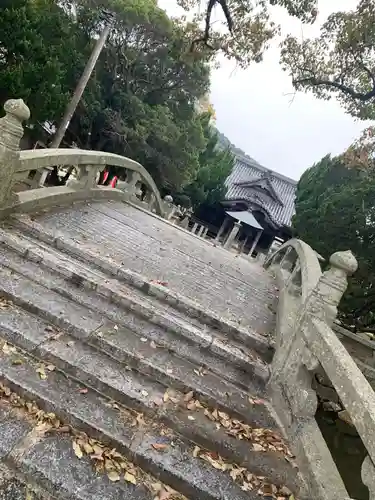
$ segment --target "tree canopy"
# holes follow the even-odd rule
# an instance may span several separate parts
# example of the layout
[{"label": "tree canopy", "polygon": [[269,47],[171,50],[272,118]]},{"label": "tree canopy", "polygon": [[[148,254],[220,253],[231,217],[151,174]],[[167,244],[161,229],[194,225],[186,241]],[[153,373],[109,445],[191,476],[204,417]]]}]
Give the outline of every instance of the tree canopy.
[{"label": "tree canopy", "polygon": [[375,255],[373,251],[375,240],[375,169],[348,168],[341,157],[326,156],[303,174],[298,184],[296,203],[296,214],[293,221],[293,226],[298,236],[309,244],[327,260],[335,251],[351,249],[359,261],[359,269],[350,280],[349,287],[340,306],[341,318],[347,323],[361,329],[370,329],[375,328]]},{"label": "tree canopy", "polygon": [[348,113],[361,119],[373,119],[375,115],[374,99],[375,93],[375,0],[360,0],[356,8],[352,11],[338,12],[331,14],[321,28],[320,36],[314,39],[306,39],[301,41],[294,37],[289,36],[284,40],[281,61],[284,69],[290,73],[296,90],[312,91],[318,98],[329,99],[334,95],[340,102]]},{"label": "tree canopy", "polygon": [[219,145],[219,135],[216,129],[210,124],[211,114],[207,112],[200,117],[203,129],[204,138],[206,143],[206,148],[199,154],[199,165],[195,177],[189,184],[185,186],[181,193],[174,193],[175,199],[186,205],[187,204],[191,206],[195,209],[203,210],[205,206],[214,206],[224,199],[226,193],[225,182],[234,165],[234,156],[229,148],[222,149]]},{"label": "tree canopy", "polygon": [[[189,28],[192,35],[192,50],[198,50],[203,46],[214,52],[219,50],[229,58],[235,60],[239,65],[246,67],[253,61],[260,62],[264,52],[268,47],[270,41],[279,31],[279,27],[271,18],[270,12],[273,6],[283,6],[291,16],[300,18],[303,22],[310,23],[315,21],[317,13],[317,0],[207,0],[203,3],[199,0],[178,0],[179,5],[186,10],[195,14]],[[213,21],[213,14],[216,8],[223,12],[223,22]]]},{"label": "tree canopy", "polygon": [[191,54],[190,49],[191,39],[183,22],[169,18],[165,12],[157,6],[156,0],[60,0],[4,0],[0,9],[0,96],[3,102],[10,97],[22,97],[30,107],[33,122],[57,124],[81,74],[97,37],[103,28],[103,8],[113,13],[113,25],[106,44],[65,137],[66,142],[74,142],[79,147],[109,151],[128,156],[141,162],[151,173],[159,185],[177,189],[194,179],[199,165],[199,156],[206,144],[201,121],[195,107],[196,101],[209,90],[210,55],[203,52]]}]

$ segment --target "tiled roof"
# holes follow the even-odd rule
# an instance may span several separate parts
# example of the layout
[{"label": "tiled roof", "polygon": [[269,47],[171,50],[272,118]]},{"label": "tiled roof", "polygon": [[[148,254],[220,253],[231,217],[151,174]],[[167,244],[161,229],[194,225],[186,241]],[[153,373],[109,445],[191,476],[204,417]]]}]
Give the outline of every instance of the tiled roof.
[{"label": "tiled roof", "polygon": [[[237,156],[235,164],[233,169],[226,181],[227,189],[226,200],[234,200],[239,199],[257,203],[263,206],[270,216],[273,221],[279,226],[290,226],[292,217],[295,212],[294,202],[295,198],[297,182],[273,171],[268,170],[250,157]],[[238,183],[242,183],[251,182],[265,177],[268,179],[281,203],[271,197],[256,191],[250,187],[239,186]]]}]

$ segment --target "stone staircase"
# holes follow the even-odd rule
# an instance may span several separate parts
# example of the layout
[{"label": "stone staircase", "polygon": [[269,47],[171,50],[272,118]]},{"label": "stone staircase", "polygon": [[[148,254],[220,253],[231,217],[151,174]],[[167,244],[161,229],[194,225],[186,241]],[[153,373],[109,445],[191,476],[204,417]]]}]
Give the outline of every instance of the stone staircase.
[{"label": "stone staircase", "polygon": [[132,270],[119,269],[106,254],[94,256],[85,245],[54,238],[33,219],[20,217],[0,230],[0,327],[1,347],[0,426],[2,433],[0,444],[0,498],[117,499],[183,499],[225,500],[274,498],[278,500],[298,498],[299,475],[266,397],[265,387],[272,350],[266,337],[202,306],[197,302],[156,282],[151,282]]}]

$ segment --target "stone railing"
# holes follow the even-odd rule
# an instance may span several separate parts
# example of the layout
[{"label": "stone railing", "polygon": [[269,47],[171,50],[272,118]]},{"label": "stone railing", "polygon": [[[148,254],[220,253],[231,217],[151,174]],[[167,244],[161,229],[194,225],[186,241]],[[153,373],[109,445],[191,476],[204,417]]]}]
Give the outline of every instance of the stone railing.
[{"label": "stone railing", "polygon": [[275,273],[279,284],[280,294],[277,317],[275,355],[271,367],[269,388],[274,407],[288,437],[306,482],[306,497],[321,500],[349,499],[349,496],[316,421],[317,396],[312,387],[314,373],[322,369],[331,382],[342,404],[346,409],[368,453],[362,467],[362,481],[369,488],[370,500],[375,500],[375,393],[354,361],[333,331],[332,326],[337,314],[337,307],[347,287],[347,277],[356,271],[358,263],[350,251],[336,253],[331,256],[329,269],[322,274],[317,256],[309,246],[298,240],[290,240],[281,247],[266,261],[265,266]]},{"label": "stone railing", "polygon": [[[25,211],[47,207],[51,205],[60,205],[74,201],[93,199],[114,199],[132,202],[156,213],[163,216],[168,204],[161,199],[159,192],[152,178],[142,165],[130,159],[114,154],[104,152],[73,149],[40,149],[20,151],[19,144],[24,132],[22,122],[30,117],[29,109],[22,100],[9,100],[4,106],[5,116],[0,119],[0,217],[18,211]],[[76,177],[68,181],[66,186],[50,187],[43,187],[48,173],[56,166],[75,166]],[[125,183],[119,181],[117,189],[97,185],[99,175],[107,165],[123,168],[126,179]],[[27,187],[26,191],[17,192],[16,186],[22,184]]]}]

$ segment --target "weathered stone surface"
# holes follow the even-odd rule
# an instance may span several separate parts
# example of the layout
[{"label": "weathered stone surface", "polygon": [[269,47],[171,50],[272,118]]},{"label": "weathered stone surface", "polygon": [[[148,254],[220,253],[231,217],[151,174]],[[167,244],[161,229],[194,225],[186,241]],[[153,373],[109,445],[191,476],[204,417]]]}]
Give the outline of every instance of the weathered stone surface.
[{"label": "weathered stone surface", "polygon": [[51,436],[45,438],[30,449],[21,458],[19,466],[25,476],[31,478],[59,499],[103,500],[101,498],[131,498],[142,500],[152,499],[152,494],[146,492],[142,486],[136,487],[124,482],[112,485],[106,476],[97,477],[93,470],[89,458],[85,457],[79,460],[75,455],[69,438]]},{"label": "weathered stone surface", "polygon": [[[82,311],[82,316],[89,317],[94,326],[102,324],[100,328],[101,336],[92,335],[89,341],[120,360],[124,360],[137,367],[139,363],[138,353],[142,353],[141,363],[144,371],[148,373],[165,362],[161,357],[167,348],[198,364],[198,366],[187,368],[191,371],[203,365],[216,373],[245,388],[254,394],[263,390],[268,371],[265,365],[250,351],[229,344],[229,340],[225,341],[214,337],[215,333],[209,330],[207,334],[201,333],[196,327],[194,337],[187,333],[189,326],[186,322],[180,323],[166,322],[171,326],[168,330],[137,317],[133,313],[125,311],[113,304],[109,304],[105,299],[98,297],[45,270],[41,271],[35,263],[24,261],[20,256],[4,253],[1,257],[12,269],[60,292],[63,296],[90,308]],[[76,307],[69,314],[69,302],[65,301],[65,316],[52,314],[50,306],[45,307],[39,300],[37,293],[34,301],[27,292],[28,307],[32,310],[40,310],[42,315],[57,325],[63,324],[67,330],[82,338],[81,328],[76,329],[76,324],[70,320],[71,315],[75,319]],[[21,335],[17,342],[24,341],[19,346],[33,348],[54,333],[48,332],[50,327],[37,318],[31,316],[30,320],[36,335],[25,328],[25,336]],[[27,320],[24,313],[17,308],[14,314],[0,311],[0,325],[6,338],[15,342],[14,336]],[[21,277],[25,284],[16,298],[22,302],[25,289],[32,290],[34,283]],[[199,337],[207,340],[202,345],[208,349],[200,349]],[[47,291],[50,300],[54,300],[56,293]],[[157,350],[149,346],[151,341],[160,346]],[[105,316],[113,318],[115,323],[105,321]],[[121,324],[131,328],[136,334],[127,328],[121,328]],[[179,360],[183,371],[184,360]],[[192,342],[192,338],[196,338],[196,343]],[[158,314],[162,317],[163,309]],[[11,294],[16,297],[14,289]],[[15,325],[16,317],[19,325]],[[152,362],[155,357],[160,359]],[[56,298],[61,302],[61,297]],[[88,334],[86,329],[84,336]]]},{"label": "weathered stone surface", "polygon": [[[192,456],[192,443],[197,443],[202,447],[221,453],[230,460],[248,467],[255,473],[261,473],[277,484],[287,484],[292,488],[296,486],[295,471],[283,458],[276,455],[251,452],[250,445],[233,439],[218,431],[211,421],[198,412],[194,412],[194,421],[189,420],[190,411],[174,408],[168,402],[158,407],[151,428],[149,423],[145,426],[133,427],[134,416],[109,404],[108,400],[91,390],[86,394],[80,394],[81,384],[67,378],[57,370],[49,372],[46,380],[41,380],[35,370],[37,365],[32,359],[20,353],[23,363],[14,367],[10,356],[3,357],[0,364],[6,384],[26,398],[35,401],[46,411],[55,413],[62,420],[116,448],[128,457],[184,493],[190,494],[193,490],[198,498],[224,498],[219,495],[228,488],[229,477],[215,470],[206,476],[206,467],[201,460]],[[38,445],[32,455],[41,456],[41,448],[48,454],[52,453],[52,461],[56,461],[54,457],[60,444],[53,440],[52,451],[49,445]],[[38,469],[37,476],[38,482],[46,488],[57,481],[56,477],[49,473],[47,483],[44,477],[46,473],[44,464],[42,464],[43,474]],[[153,450],[149,443],[168,442],[168,448],[161,453]],[[228,491],[228,497],[240,498],[238,486],[233,484]],[[181,435],[185,437],[187,441],[182,440],[164,425],[171,425]],[[62,457],[62,465],[69,452],[68,445],[63,444]],[[160,433],[160,426],[163,422],[164,438]],[[92,491],[91,483],[83,489]],[[63,487],[63,499],[66,494]]]},{"label": "weathered stone surface", "polygon": [[31,429],[31,425],[26,421],[17,419],[17,412],[12,409],[6,402],[0,401],[0,459],[6,456],[16,445],[29,431]]},{"label": "weathered stone surface", "polygon": [[[174,442],[174,446],[169,448],[169,453],[164,454],[157,451],[152,446],[155,441],[155,436],[149,435],[145,435],[139,443],[134,442],[133,447],[137,457],[137,462],[144,468],[149,468],[154,474],[163,479],[169,470],[173,470],[174,476],[169,479],[171,485],[176,489],[183,492],[189,498],[198,498],[204,500],[212,500],[217,499],[219,494],[221,500],[252,500],[259,499],[259,495],[255,491],[251,492],[244,492],[233,482],[229,476],[221,474],[215,469],[204,462],[193,458],[191,450],[183,449],[177,438]],[[155,442],[164,442],[160,438]]]},{"label": "weathered stone surface", "polygon": [[[18,231],[0,235],[4,245],[0,258],[0,278],[4,278],[5,296],[12,297],[22,312],[16,320],[11,316],[4,317],[4,333],[7,340],[31,352],[37,361],[20,352],[24,363],[13,365],[11,356],[0,357],[0,369],[7,384],[23,396],[35,400],[43,409],[54,413],[61,419],[116,448],[144,468],[189,497],[214,500],[260,498],[257,491],[243,492],[228,474],[214,468],[191,454],[195,445],[223,455],[228,461],[239,464],[277,484],[286,484],[293,489],[297,486],[295,471],[281,455],[251,451],[251,444],[231,438],[199,411],[190,412],[180,401],[189,390],[201,401],[251,425],[276,429],[277,425],[267,401],[261,401],[268,370],[258,357],[268,360],[272,353],[265,335],[275,322],[271,308],[274,298],[274,282],[262,269],[202,241],[161,221],[129,206],[100,204],[43,214],[25,222],[30,230],[28,238]],[[47,437],[22,454],[11,454],[9,459],[21,457],[15,466],[52,494],[64,498],[87,498],[98,490],[103,498],[120,498],[118,491],[109,492],[113,486],[85,471],[85,460],[77,461],[65,440]],[[39,377],[36,368],[41,361],[57,366],[44,380]],[[134,426],[133,410],[145,414],[146,425]],[[151,445],[165,439],[170,442],[162,453]],[[235,327],[235,316],[246,316],[245,324]],[[171,291],[152,283],[154,279],[167,282]],[[164,395],[171,390],[175,391],[180,403]],[[132,269],[120,279],[121,264]],[[57,455],[66,471],[58,475]],[[31,332],[24,333],[28,328],[27,315],[33,320]],[[38,463],[38,457],[51,457],[51,466],[45,460]],[[108,223],[99,233],[97,221]],[[151,254],[145,247],[156,244],[155,252]],[[49,324],[59,326],[62,331],[59,335]],[[122,496],[138,498],[127,490]],[[78,476],[84,478],[78,487]],[[65,463],[72,460],[70,470]],[[165,268],[167,277],[160,274]],[[90,258],[84,263],[86,252]]]},{"label": "weathered stone surface", "polygon": [[[84,308],[73,302],[56,294],[52,294],[51,291],[35,283],[30,287],[30,281],[15,273],[11,270],[1,266],[0,271],[0,281],[3,294],[22,307],[34,313],[39,314],[48,320],[55,321],[58,317],[57,326],[66,327],[72,323],[75,325],[76,332],[80,332],[83,337],[90,335],[92,332],[101,326],[101,322],[86,316],[87,312]],[[64,319],[65,315],[69,319],[67,323]]]},{"label": "weathered stone surface", "polygon": [[93,204],[92,206],[42,215],[35,220],[47,230],[75,239],[83,248],[101,255],[121,267],[130,268],[152,279],[168,282],[169,286],[191,299],[196,300],[209,309],[238,322],[240,318],[244,325],[249,325],[255,332],[269,334],[274,324],[267,305],[272,303],[273,299],[272,281],[261,267],[242,258],[238,258],[222,249],[209,246],[203,240],[194,238],[175,228],[134,208],[119,204],[107,205]]}]

